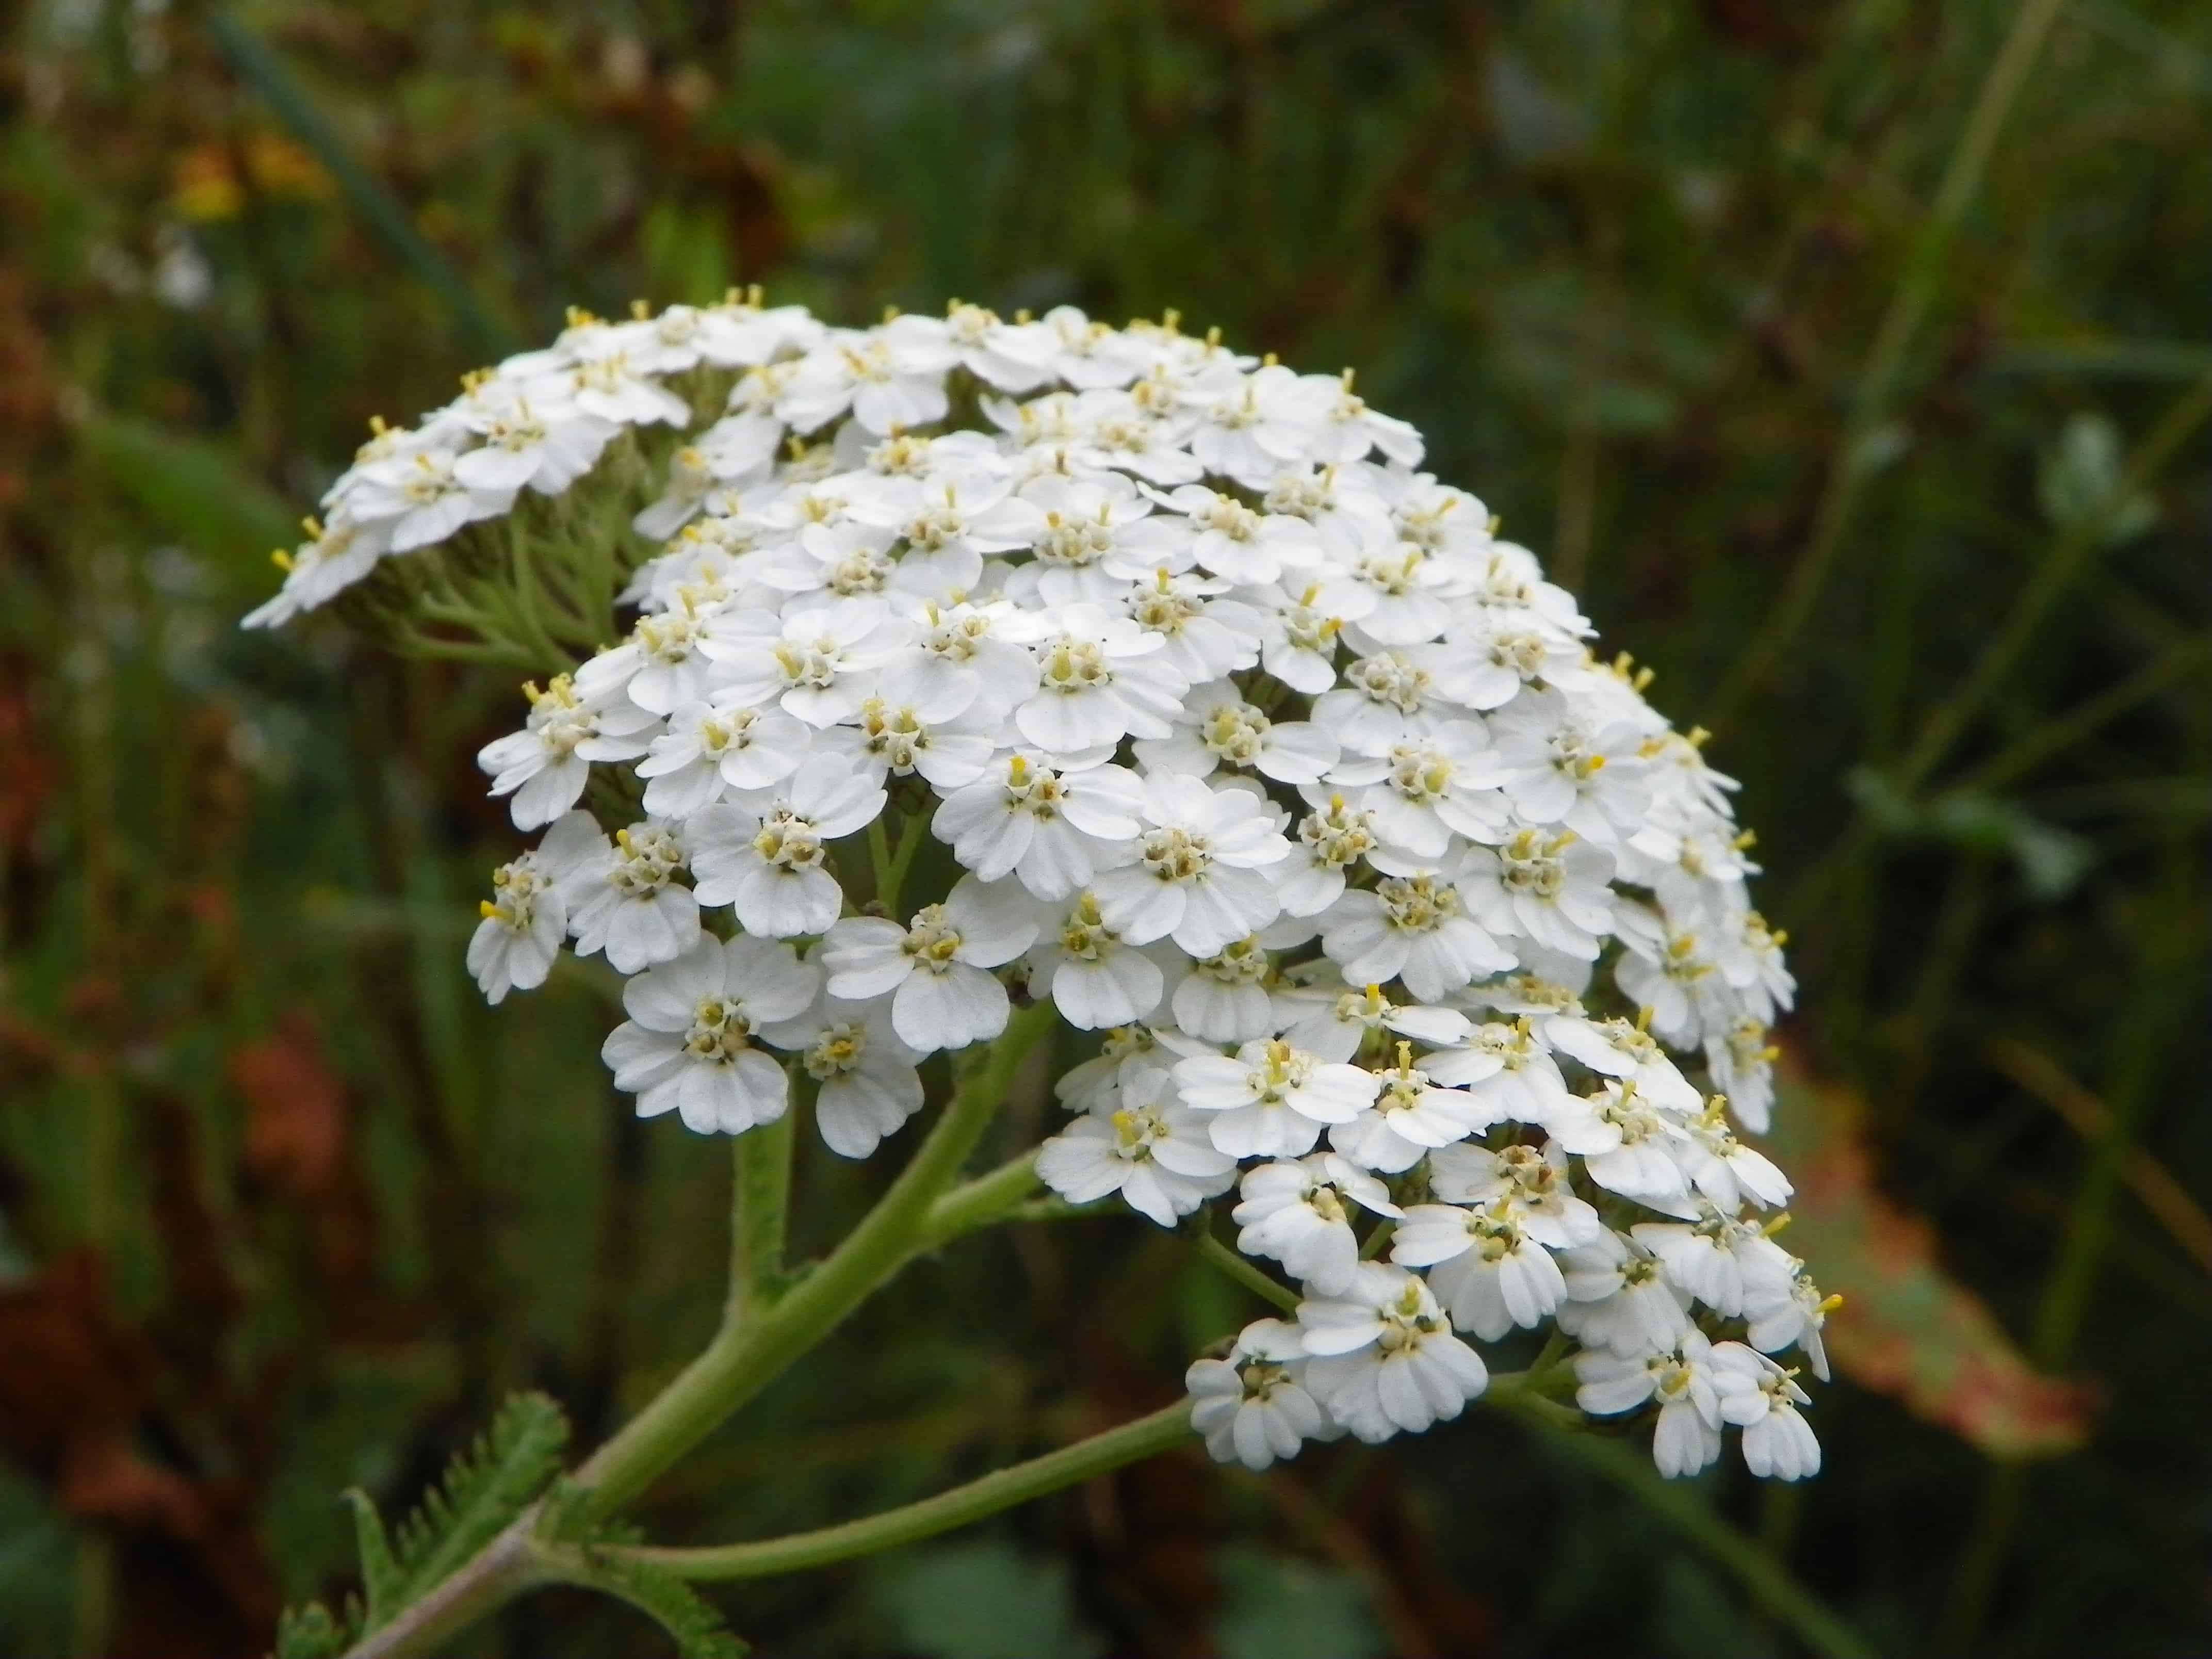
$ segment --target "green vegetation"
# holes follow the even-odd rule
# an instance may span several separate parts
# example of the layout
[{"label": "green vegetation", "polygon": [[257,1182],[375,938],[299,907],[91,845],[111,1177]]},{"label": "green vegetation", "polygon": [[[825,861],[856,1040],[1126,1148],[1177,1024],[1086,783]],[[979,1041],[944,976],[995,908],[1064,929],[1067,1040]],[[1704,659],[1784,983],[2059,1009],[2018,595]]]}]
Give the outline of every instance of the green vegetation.
[{"label": "green vegetation", "polygon": [[[1735,776],[1802,985],[1786,1160],[1806,1188],[1796,1248],[1864,1312],[1815,1411],[1829,1468],[1809,1489],[1757,1492],[1738,1467],[1664,1489],[1612,1441],[1551,1435],[1537,1395],[1403,1445],[1325,1447],[1257,1480],[1168,1455],[945,1540],[792,1577],[700,1584],[580,1522],[559,1574],[635,1604],[549,1588],[450,1644],[455,1656],[734,1651],[876,1656],[1587,1653],[2007,1656],[2181,1651],[2211,1626],[2212,1115],[2205,1112],[2212,623],[2204,584],[2212,328],[2212,15],[2185,0],[1536,0],[1492,4],[1259,0],[607,6],[33,2],[0,45],[0,1651],[323,1656],[451,1571],[665,1387],[722,1317],[730,1161],[672,1123],[635,1121],[596,1058],[612,981],[570,963],[544,990],[486,1010],[461,968],[472,898],[517,842],[471,760],[513,717],[505,667],[378,655],[331,627],[241,636],[234,621],[276,585],[266,561],[365,430],[444,400],[460,370],[558,329],[563,307],[709,297],[741,281],[845,319],[961,298],[1121,317],[1167,309],[1310,369],[1356,366],[1361,393],[1424,428],[1437,471],[1476,490],[1659,675],[1652,693]],[[657,1544],[728,1547],[890,1511],[1166,1404],[1187,1357],[1258,1307],[1176,1237],[1053,1208],[916,1264],[630,1510]],[[895,1170],[811,1159],[789,1196],[789,1254],[747,1271],[796,1284]],[[915,1224],[941,1240],[979,1220],[957,1205]]]}]

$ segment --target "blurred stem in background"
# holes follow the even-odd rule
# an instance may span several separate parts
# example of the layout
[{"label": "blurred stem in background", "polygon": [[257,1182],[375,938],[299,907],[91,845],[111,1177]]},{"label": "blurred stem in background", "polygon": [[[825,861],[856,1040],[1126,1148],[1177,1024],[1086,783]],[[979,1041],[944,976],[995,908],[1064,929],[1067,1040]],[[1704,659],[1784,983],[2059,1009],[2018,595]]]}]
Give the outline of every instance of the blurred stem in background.
[{"label": "blurred stem in background", "polygon": [[1805,545],[1775,608],[1716,692],[1705,719],[1723,732],[1746,698],[1763,685],[1814,613],[1837,557],[1847,542],[1863,489],[1888,459],[1878,452],[1891,403],[1913,344],[1945,277],[1948,256],[2008,116],[2039,57],[2064,0],[2021,0],[2002,45],[1990,66],[1864,361]]}]

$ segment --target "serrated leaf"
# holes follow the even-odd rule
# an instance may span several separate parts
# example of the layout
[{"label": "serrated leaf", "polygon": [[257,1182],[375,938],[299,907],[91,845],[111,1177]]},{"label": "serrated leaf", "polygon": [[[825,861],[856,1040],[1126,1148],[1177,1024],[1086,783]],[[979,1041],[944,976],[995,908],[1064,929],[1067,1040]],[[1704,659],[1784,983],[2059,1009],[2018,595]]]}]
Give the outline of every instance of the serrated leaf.
[{"label": "serrated leaf", "polygon": [[312,1602],[301,1607],[285,1609],[280,1619],[274,1659],[336,1659],[348,1644],[348,1632],[320,1602]]},{"label": "serrated leaf", "polygon": [[596,1547],[597,1541],[565,1554],[556,1573],[562,1582],[598,1590],[622,1601],[653,1620],[675,1644],[680,1659],[739,1659],[750,1650],[748,1644],[729,1630],[720,1612],[696,1593],[687,1582],[664,1569]]},{"label": "serrated leaf", "polygon": [[402,1603],[404,1589],[404,1574],[393,1555],[384,1524],[372,1498],[356,1487],[341,1495],[353,1510],[365,1606],[362,1621],[364,1631],[374,1631],[388,1620]]},{"label": "serrated leaf", "polygon": [[499,1410],[489,1431],[471,1448],[454,1458],[441,1484],[427,1492],[421,1506],[398,1529],[395,1555],[402,1577],[392,1612],[418,1599],[465,1563],[520,1515],[558,1474],[569,1428],[558,1404],[541,1393],[512,1395]]}]

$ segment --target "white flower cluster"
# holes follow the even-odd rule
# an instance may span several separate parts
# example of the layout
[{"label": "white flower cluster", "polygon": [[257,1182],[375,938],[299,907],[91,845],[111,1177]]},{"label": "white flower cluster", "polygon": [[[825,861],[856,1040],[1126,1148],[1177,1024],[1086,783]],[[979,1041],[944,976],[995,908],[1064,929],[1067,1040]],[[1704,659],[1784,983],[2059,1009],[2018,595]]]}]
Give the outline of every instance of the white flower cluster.
[{"label": "white flower cluster", "polygon": [[[1300,1283],[1296,1322],[1263,1321],[1189,1373],[1196,1425],[1217,1455],[1261,1467],[1316,1436],[1382,1438],[1454,1416],[1487,1384],[1479,1341],[1550,1324],[1576,1344],[1580,1407],[1602,1415],[1657,1405],[1656,1462],[1669,1474],[1704,1468],[1733,1422],[1754,1472],[1794,1480],[1820,1462],[1785,1349],[1823,1375],[1821,1296],[1771,1235],[1790,1182],[1735,1130],[1765,1128],[1772,1091],[1767,1027],[1793,993],[1779,945],[1746,900],[1747,861],[1722,777],[1643,698],[1644,678],[1592,656],[1589,624],[1475,498],[1419,471],[1421,439],[1334,376],[1303,375],[1162,324],[1111,328],[1069,308],[1009,322],[972,305],[845,330],[753,298],[606,323],[579,316],[553,348],[507,362],[413,430],[383,429],[326,499],[327,520],[255,622],[276,622],[465,524],[580,483],[621,434],[714,418],[678,447],[634,530],[662,551],[634,565],[630,636],[530,694],[526,722],[480,758],[537,848],[498,871],[468,962],[490,999],[543,982],[564,943],[631,976],[604,1056],[641,1111],[730,1133],[779,1118],[803,1070],[830,1148],[863,1157],[922,1106],[924,1057],[992,1040],[1020,995],[1105,1038],[1057,1087],[1074,1121],[1039,1151],[1038,1174],[1069,1201],[1119,1199],[1164,1226],[1235,1190],[1238,1247]],[[579,804],[597,767],[636,817],[611,835]],[[927,902],[897,896],[934,870]]]}]

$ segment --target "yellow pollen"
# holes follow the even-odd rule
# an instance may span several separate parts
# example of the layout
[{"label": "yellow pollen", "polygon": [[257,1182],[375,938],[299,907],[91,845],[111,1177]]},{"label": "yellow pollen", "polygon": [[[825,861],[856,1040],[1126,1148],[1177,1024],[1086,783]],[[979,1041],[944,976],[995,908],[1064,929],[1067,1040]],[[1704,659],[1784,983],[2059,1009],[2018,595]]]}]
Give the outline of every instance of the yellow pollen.
[{"label": "yellow pollen", "polygon": [[1733,844],[1736,850],[1742,851],[1748,850],[1757,843],[1757,836],[1755,830],[1747,829],[1734,838]]},{"label": "yellow pollen", "polygon": [[489,900],[480,901],[479,910],[480,918],[484,919],[503,918],[503,913],[501,907]]},{"label": "yellow pollen", "polygon": [[1649,1006],[1644,1006],[1638,1008],[1635,1029],[1640,1033],[1648,1033],[1650,1023],[1654,1016],[1654,1009]]},{"label": "yellow pollen", "polygon": [[1825,1297],[1817,1306],[1817,1311],[1825,1316],[1832,1312],[1844,1305],[1845,1298],[1841,1293],[1832,1293]]},{"label": "yellow pollen", "polygon": [[280,548],[272,550],[270,556],[272,563],[281,570],[289,572],[294,568],[295,561],[292,554],[284,549]]},{"label": "yellow pollen", "polygon": [[1772,1237],[1790,1225],[1793,1218],[1789,1212],[1784,1211],[1763,1225],[1761,1231],[1765,1237]]}]

